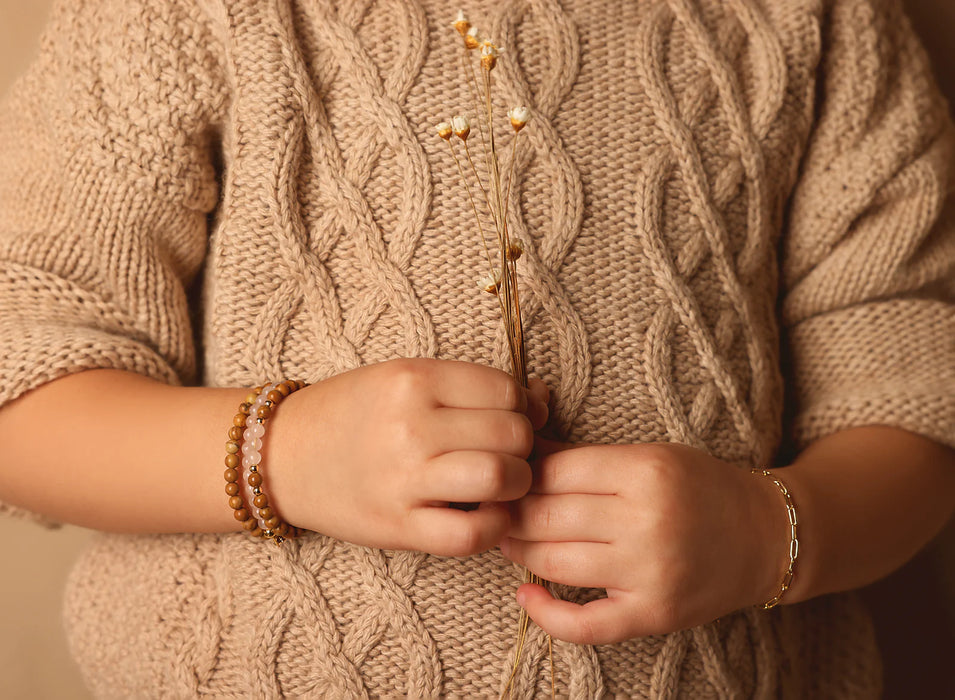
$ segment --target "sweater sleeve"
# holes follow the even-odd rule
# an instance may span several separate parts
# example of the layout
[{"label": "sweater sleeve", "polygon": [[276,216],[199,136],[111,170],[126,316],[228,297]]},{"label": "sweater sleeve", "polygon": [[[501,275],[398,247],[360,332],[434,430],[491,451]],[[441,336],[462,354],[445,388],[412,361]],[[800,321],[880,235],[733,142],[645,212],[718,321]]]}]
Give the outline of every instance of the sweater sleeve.
[{"label": "sweater sleeve", "polygon": [[[198,19],[170,2],[80,1],[58,1],[34,66],[10,89],[0,108],[0,406],[62,375],[97,368],[127,369],[168,383],[193,382],[196,368],[187,291],[199,271],[206,249],[206,222],[217,201],[213,132],[224,99],[216,90],[213,41],[202,34]],[[0,503],[0,512],[15,510]]]},{"label": "sweater sleeve", "polygon": [[955,211],[948,197],[953,159],[953,135],[945,102],[936,88],[927,58],[896,0],[833,0],[823,23],[824,58],[820,66],[817,117],[793,197],[781,252],[783,285],[782,316],[788,345],[793,437],[797,448],[838,430],[869,424],[881,424],[910,430],[942,443],[955,446]]}]

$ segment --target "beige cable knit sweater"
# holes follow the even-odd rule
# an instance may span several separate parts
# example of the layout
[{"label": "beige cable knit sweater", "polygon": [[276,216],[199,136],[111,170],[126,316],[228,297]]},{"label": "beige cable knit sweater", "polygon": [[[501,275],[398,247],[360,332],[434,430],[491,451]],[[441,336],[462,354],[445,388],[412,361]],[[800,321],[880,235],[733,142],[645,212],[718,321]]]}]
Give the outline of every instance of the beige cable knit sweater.
[{"label": "beige cable knit sweater", "polygon": [[[516,233],[529,244],[523,271],[530,370],[554,388],[556,417],[569,440],[603,442],[680,441],[746,466],[771,462],[788,434],[796,447],[848,426],[882,422],[955,443],[955,238],[942,213],[953,152],[946,112],[910,27],[893,0],[466,0],[465,10],[507,53],[496,75],[501,102],[527,104],[534,117],[517,152],[511,210]],[[0,112],[0,402],[67,373],[98,367],[124,368],[170,382],[245,385],[288,374],[315,381],[354,367],[400,356],[459,358],[506,366],[493,302],[475,290],[481,257],[463,190],[433,123],[464,107],[450,5],[434,0],[64,0],[56,10],[38,62],[9,95]],[[496,696],[506,675],[517,613],[513,592],[521,574],[493,551],[467,560],[369,550],[313,534],[280,549],[235,535],[102,536],[77,565],[68,588],[66,614],[71,645],[91,688],[101,697],[235,697]],[[749,609],[698,629],[595,648],[554,644],[560,696],[871,698],[879,691],[878,662],[866,617],[849,597],[836,596],[767,613]],[[536,629],[516,682],[520,697],[549,691],[546,644]],[[572,600],[595,593],[565,589]]]}]

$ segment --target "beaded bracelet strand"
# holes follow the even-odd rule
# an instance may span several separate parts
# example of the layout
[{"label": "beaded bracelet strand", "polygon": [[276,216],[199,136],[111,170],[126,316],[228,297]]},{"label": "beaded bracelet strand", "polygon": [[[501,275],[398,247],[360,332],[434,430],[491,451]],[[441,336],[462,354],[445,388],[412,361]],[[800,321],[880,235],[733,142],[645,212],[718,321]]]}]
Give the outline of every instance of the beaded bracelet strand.
[{"label": "beaded bracelet strand", "polygon": [[226,444],[225,472],[226,490],[234,516],[252,537],[272,539],[279,545],[286,539],[295,537],[300,533],[298,529],[283,521],[271,505],[263,487],[261,468],[262,457],[261,453],[266,423],[279,403],[292,393],[306,386],[302,381],[286,380],[258,387],[251,391],[236,413],[229,431],[229,440]]}]

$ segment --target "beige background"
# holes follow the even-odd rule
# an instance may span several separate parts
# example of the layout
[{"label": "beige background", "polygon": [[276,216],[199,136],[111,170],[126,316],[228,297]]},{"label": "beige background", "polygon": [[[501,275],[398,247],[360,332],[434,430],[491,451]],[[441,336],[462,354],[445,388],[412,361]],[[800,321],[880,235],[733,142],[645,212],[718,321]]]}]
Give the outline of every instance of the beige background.
[{"label": "beige background", "polygon": [[[91,533],[75,528],[49,531],[32,524],[0,518],[0,621],[0,659],[4,660],[0,697],[69,700],[83,700],[90,697],[82,688],[78,672],[69,658],[61,628],[59,608],[62,588],[69,566]],[[955,697],[955,683],[950,679],[955,656],[955,525],[951,525],[929,549],[901,571],[865,592],[876,613],[880,642],[885,653],[887,693],[889,699]],[[17,74],[26,68],[36,49],[38,36],[50,4],[49,0],[0,0],[0,93],[4,92]],[[934,59],[941,84],[955,103],[955,72],[947,42],[955,32],[955,4],[950,0],[908,0],[909,9]]]}]

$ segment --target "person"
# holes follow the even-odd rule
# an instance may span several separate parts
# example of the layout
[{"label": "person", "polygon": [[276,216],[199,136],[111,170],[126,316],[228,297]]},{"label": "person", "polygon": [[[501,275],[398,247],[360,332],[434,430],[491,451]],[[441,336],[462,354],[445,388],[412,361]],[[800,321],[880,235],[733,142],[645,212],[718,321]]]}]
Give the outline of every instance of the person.
[{"label": "person", "polygon": [[[575,697],[876,697],[879,662],[867,616],[850,591],[899,567],[942,527],[955,501],[955,321],[952,281],[955,241],[948,204],[953,133],[924,55],[895,0],[610,3],[599,0],[467,2],[470,17],[504,50],[493,77],[500,104],[525,105],[532,117],[512,156],[511,230],[526,246],[519,270],[531,382],[526,391],[509,378],[495,300],[476,290],[483,255],[463,186],[433,124],[466,104],[450,10],[438,0],[218,2],[88,0],[58,3],[36,63],[8,95],[0,112],[1,499],[7,512],[102,530],[71,575],[64,607],[71,648],[92,691],[99,697],[494,696],[510,676],[519,605],[534,619],[510,689],[516,697],[550,694]],[[242,532],[221,480],[226,432],[250,387],[287,378],[307,381],[268,415],[260,463],[272,509],[304,534],[277,546]],[[524,565],[555,585],[520,584]]]}]

